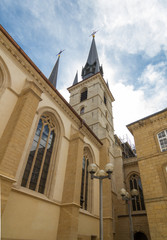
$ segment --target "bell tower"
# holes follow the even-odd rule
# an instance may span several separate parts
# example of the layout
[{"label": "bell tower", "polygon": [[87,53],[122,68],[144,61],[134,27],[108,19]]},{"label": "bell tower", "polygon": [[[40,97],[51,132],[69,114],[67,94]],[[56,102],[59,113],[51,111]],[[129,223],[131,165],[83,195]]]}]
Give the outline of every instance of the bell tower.
[{"label": "bell tower", "polygon": [[[103,70],[101,65],[100,65],[97,51],[95,41],[95,37],[93,34],[92,38],[93,37],[87,61],[85,65],[82,70],[82,80],[78,83],[78,72],[76,75],[72,86],[67,89],[70,93],[70,104],[92,130],[101,141],[103,144],[100,150],[99,154],[100,158],[99,167],[103,169],[105,165],[109,162],[114,164],[114,169],[112,176],[112,180],[110,184],[108,181],[104,181],[103,186],[103,197],[105,198],[105,202],[108,203],[103,209],[104,215],[104,227],[105,239],[113,239],[113,231],[112,227],[113,219],[112,211],[113,201],[117,193],[117,187],[116,176],[119,171],[119,181],[123,181],[123,174],[119,168],[122,163],[121,152],[117,147],[115,142],[113,122],[112,103],[115,100],[109,88],[108,83],[104,80],[103,75]],[[114,195],[112,194],[114,191]]]},{"label": "bell tower", "polygon": [[87,61],[82,71],[82,81],[78,82],[78,72],[76,75],[72,86],[67,89],[70,93],[70,104],[77,112],[98,137],[100,139],[108,138],[112,143],[114,140],[113,115],[112,112],[112,102],[115,100],[110,90],[108,85],[105,81],[103,77],[103,71],[102,66],[100,66],[98,55],[95,42],[95,37],[93,34],[93,37],[88,57]]}]

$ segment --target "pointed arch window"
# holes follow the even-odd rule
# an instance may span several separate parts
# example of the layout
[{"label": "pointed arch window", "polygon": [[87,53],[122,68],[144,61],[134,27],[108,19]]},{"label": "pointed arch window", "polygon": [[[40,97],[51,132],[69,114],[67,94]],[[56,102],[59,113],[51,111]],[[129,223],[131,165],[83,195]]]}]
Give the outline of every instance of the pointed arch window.
[{"label": "pointed arch window", "polygon": [[165,151],[167,151],[167,130],[164,130],[159,133],[158,134],[158,138],[160,146],[162,152]]},{"label": "pointed arch window", "polygon": [[23,176],[21,186],[26,187],[32,190],[36,191],[40,193],[44,193],[49,169],[50,162],[52,154],[53,146],[55,139],[55,124],[51,116],[46,115],[42,115],[40,119],[38,124],[29,155],[28,159]]},{"label": "pointed arch window", "polygon": [[81,185],[80,202],[80,207],[85,210],[90,211],[91,211],[92,199],[92,183],[89,175],[90,175],[88,171],[89,164],[92,162],[92,157],[90,153],[90,150],[86,147],[84,150],[84,154],[82,162],[82,170]]},{"label": "pointed arch window", "polygon": [[87,95],[88,91],[87,88],[83,88],[81,92],[80,101],[81,102],[87,99]]},{"label": "pointed arch window", "polygon": [[143,193],[141,181],[140,177],[136,174],[132,174],[134,175],[131,175],[129,182],[130,188],[130,192],[133,189],[137,189],[139,194],[135,199],[132,199],[132,205],[133,211],[138,211],[145,210],[144,198]]},{"label": "pointed arch window", "polygon": [[88,204],[88,172],[89,160],[85,158],[85,155],[83,158],[82,168],[82,172],[81,187],[80,203],[81,208],[85,209],[86,210],[87,210]]}]

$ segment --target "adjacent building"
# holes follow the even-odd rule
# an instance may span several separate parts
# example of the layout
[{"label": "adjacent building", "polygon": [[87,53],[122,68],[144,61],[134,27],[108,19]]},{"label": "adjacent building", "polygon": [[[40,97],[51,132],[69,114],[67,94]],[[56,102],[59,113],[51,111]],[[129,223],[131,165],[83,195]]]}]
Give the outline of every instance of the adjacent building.
[{"label": "adjacent building", "polygon": [[161,111],[140,120],[128,125],[128,128],[134,136],[135,140],[136,148],[137,152],[138,162],[143,189],[145,201],[146,211],[147,209],[148,220],[151,238],[153,240],[167,239],[167,108]]}]

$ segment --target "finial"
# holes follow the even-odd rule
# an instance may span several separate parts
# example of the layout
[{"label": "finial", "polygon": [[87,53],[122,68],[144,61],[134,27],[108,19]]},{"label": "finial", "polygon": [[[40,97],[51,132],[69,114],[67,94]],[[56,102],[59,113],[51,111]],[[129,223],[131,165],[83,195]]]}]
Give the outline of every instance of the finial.
[{"label": "finial", "polygon": [[100,30],[96,30],[98,31],[93,31],[91,35],[88,37],[92,36],[94,38],[96,33]]},{"label": "finial", "polygon": [[60,57],[61,53],[66,50],[64,49],[65,50],[60,50],[60,51],[56,56]]}]

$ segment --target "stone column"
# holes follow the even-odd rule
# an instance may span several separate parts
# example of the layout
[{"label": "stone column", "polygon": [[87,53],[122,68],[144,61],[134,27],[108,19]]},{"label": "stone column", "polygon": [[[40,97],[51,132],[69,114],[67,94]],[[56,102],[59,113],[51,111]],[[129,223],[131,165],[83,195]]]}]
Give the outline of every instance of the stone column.
[{"label": "stone column", "polygon": [[[107,179],[104,179],[103,182],[103,226],[104,240],[109,240],[113,239],[112,220],[112,203],[111,180]],[[107,138],[102,140],[103,145],[100,152],[100,169],[104,169],[105,165],[109,162],[109,149],[110,143],[108,139]]]},{"label": "stone column", "polygon": [[19,97],[15,107],[11,116],[7,124],[0,141],[0,177],[1,183],[1,210],[3,213],[11,188],[12,184],[15,180],[15,176],[26,142],[35,114],[37,108],[39,103],[41,94],[41,90],[32,82],[27,82]]},{"label": "stone column", "polygon": [[66,240],[77,240],[78,228],[79,213],[80,203],[81,178],[82,171],[83,149],[84,148],[83,135],[79,132],[71,136],[71,138],[69,146],[68,158],[67,162],[65,179],[64,186],[62,202],[62,206],[61,208],[57,239]]}]

